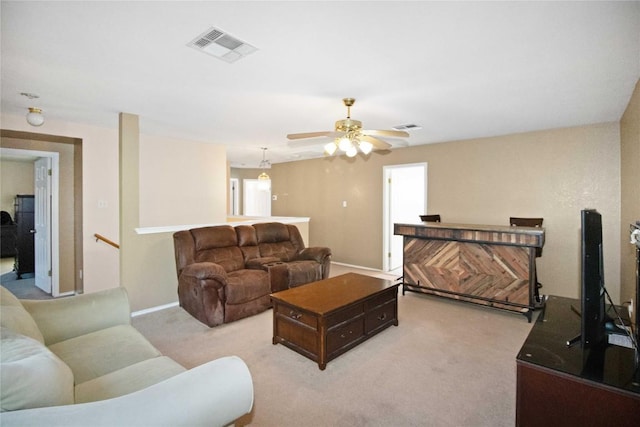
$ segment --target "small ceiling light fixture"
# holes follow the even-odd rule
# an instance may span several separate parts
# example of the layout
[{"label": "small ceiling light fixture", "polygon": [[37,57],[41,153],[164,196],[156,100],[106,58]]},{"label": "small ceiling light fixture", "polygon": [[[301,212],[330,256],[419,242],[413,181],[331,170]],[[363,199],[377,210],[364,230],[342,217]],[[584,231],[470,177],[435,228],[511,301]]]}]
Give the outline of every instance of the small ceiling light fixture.
[{"label": "small ceiling light fixture", "polygon": [[260,147],[263,151],[263,157],[261,161],[259,167],[263,170],[258,177],[258,188],[261,190],[269,190],[271,186],[271,182],[270,177],[265,170],[271,167],[270,161],[266,159],[266,153],[267,147]]},{"label": "small ceiling light fixture", "polygon": [[42,110],[38,108],[33,107],[29,107],[29,111],[26,116],[26,119],[29,124],[33,126],[41,126],[44,122],[44,117],[42,114]]},{"label": "small ceiling light fixture", "polygon": [[359,149],[365,156],[372,152],[373,146],[370,142],[362,140],[364,136],[358,131],[349,131],[343,136],[325,145],[324,148],[325,152],[329,155],[333,155],[338,149],[344,152],[348,157],[352,157],[356,156]]}]

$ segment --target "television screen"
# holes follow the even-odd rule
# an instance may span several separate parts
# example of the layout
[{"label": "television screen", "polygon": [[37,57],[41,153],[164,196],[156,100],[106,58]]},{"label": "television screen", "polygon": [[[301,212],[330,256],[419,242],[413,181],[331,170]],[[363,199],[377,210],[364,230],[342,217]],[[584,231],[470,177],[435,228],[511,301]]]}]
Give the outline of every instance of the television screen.
[{"label": "television screen", "polygon": [[607,340],[605,326],[606,321],[605,308],[604,273],[602,234],[602,217],[595,209],[586,209],[581,211],[581,244],[582,248],[581,269],[581,344],[584,349],[606,344]]}]

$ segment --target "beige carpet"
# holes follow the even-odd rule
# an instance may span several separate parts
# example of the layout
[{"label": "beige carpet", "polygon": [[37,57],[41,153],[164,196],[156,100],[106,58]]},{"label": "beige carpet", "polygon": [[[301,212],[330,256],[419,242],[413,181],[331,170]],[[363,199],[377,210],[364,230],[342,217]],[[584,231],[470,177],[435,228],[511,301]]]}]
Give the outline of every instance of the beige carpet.
[{"label": "beige carpet", "polygon": [[[237,355],[244,359],[252,373],[255,391],[255,404],[252,413],[240,419],[236,425],[277,426],[513,426],[515,421],[516,366],[515,357],[531,328],[524,316],[428,296],[399,292],[399,326],[389,328],[327,364],[326,371],[320,371],[317,364],[281,345],[272,345],[272,310],[243,320],[213,328],[206,327],[181,309],[176,307],[134,318],[133,323],[159,350],[189,368],[225,355]],[[352,269],[334,265],[332,276]],[[385,275],[369,271],[359,271],[377,276]]]}]

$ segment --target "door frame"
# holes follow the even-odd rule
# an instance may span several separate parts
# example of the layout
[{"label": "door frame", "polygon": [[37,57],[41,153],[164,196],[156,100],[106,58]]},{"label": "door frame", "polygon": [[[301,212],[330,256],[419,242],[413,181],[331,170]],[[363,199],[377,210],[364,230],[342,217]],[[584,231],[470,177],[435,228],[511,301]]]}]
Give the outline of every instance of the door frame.
[{"label": "door frame", "polygon": [[382,261],[383,271],[387,272],[390,271],[390,263],[391,239],[393,236],[394,227],[391,216],[391,194],[389,181],[391,177],[393,170],[410,167],[422,167],[424,170],[424,207],[423,211],[427,213],[428,195],[428,162],[413,163],[383,166],[383,180],[382,184],[383,190],[383,246]]},{"label": "door frame", "polygon": [[229,215],[236,216],[240,215],[239,210],[239,198],[240,186],[238,178],[230,178],[229,185],[229,205],[230,203]]},{"label": "door frame", "polygon": [[[51,285],[51,294],[54,298],[60,296],[59,287],[59,209],[59,152],[54,152],[33,150],[9,148],[1,147],[0,152],[3,156],[32,157],[36,157],[40,158],[45,157],[51,158],[51,209],[46,212],[50,225],[50,246],[44,249],[50,252]],[[35,247],[35,253],[38,253],[39,248]]]}]

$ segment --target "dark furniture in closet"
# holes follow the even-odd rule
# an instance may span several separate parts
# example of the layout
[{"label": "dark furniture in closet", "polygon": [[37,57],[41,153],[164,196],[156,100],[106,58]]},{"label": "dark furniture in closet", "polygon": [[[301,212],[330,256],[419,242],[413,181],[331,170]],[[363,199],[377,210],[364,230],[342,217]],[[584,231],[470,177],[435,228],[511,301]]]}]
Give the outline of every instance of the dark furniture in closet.
[{"label": "dark furniture in closet", "polygon": [[17,227],[9,213],[5,211],[0,211],[0,257],[2,258],[15,257],[16,253],[16,247]]},{"label": "dark furniture in closet", "polygon": [[16,273],[19,280],[22,274],[31,273],[35,273],[35,257],[34,242],[35,226],[34,222],[35,206],[33,195],[17,195],[15,203],[15,221],[17,225],[17,229],[16,246],[17,250],[16,259]]}]

